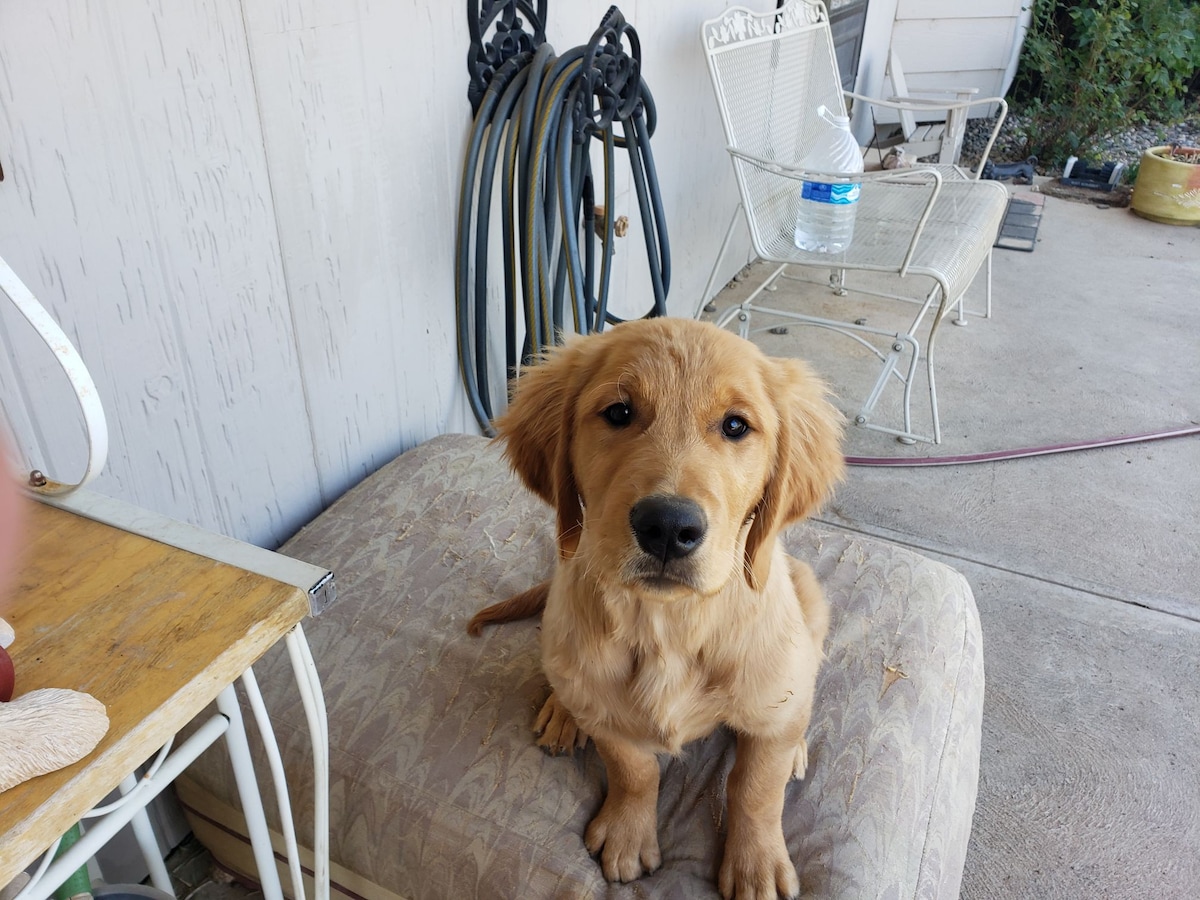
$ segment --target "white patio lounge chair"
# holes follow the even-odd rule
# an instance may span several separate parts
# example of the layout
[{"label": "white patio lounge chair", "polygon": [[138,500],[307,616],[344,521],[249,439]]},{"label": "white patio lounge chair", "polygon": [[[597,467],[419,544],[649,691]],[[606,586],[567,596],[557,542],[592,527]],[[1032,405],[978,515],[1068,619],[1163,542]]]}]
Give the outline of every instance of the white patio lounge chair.
[{"label": "white patio lounge chair", "polygon": [[[912,160],[936,155],[938,168],[943,174],[977,178],[1007,113],[1007,102],[997,97],[977,97],[980,89],[971,87],[924,89],[916,92],[909,89],[899,54],[893,47],[889,52],[885,74],[893,92],[887,105],[874,104],[866,97],[860,98],[870,104],[875,127],[874,145],[881,151],[895,147],[901,148]],[[998,113],[986,148],[970,175],[959,165],[970,108],[978,106],[996,106]],[[898,121],[881,121],[876,108],[894,108]]]},{"label": "white patio lounge chair", "polygon": [[[940,322],[954,309],[964,321],[963,295],[983,265],[988,264],[987,303],[990,312],[990,252],[1008,201],[1007,189],[995,182],[979,181],[960,170],[926,166],[854,175],[805,172],[799,165],[827,125],[816,115],[819,105],[844,115],[845,97],[895,108],[905,105],[842,93],[826,7],[815,0],[790,0],[782,8],[763,14],[736,6],[702,25],[702,37],[741,199],[727,232],[696,315],[711,297],[717,273],[740,214],[744,212],[755,252],[763,259],[778,264],[760,287],[716,319],[722,327],[736,319],[741,335],[750,337],[752,314],[766,314],[769,328],[783,320],[829,328],[866,345],[881,363],[880,373],[853,420],[859,425],[891,434],[905,441],[941,442],[933,354]],[[917,312],[906,329],[893,331],[866,325],[848,300],[846,321],[769,308],[756,302],[791,266],[830,270],[830,284],[839,296],[849,291],[916,303]],[[831,254],[798,250],[792,239],[804,179],[824,181],[862,181],[853,240],[844,252]],[[895,274],[903,287],[918,279],[921,290],[907,296],[847,285],[846,272],[855,270]],[[912,422],[911,399],[922,354],[926,362],[932,434],[916,432]],[[880,396],[894,379],[902,388],[900,427],[871,421]],[[923,349],[920,330],[927,317],[931,320]]]}]

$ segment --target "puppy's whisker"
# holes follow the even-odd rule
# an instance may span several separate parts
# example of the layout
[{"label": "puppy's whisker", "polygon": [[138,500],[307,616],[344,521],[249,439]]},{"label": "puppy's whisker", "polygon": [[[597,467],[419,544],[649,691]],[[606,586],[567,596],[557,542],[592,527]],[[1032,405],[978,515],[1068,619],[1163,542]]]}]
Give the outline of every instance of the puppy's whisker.
[{"label": "puppy's whisker", "polygon": [[576,524],[557,534],[557,541],[560,543],[564,541],[575,532],[582,532],[582,523],[576,523]]}]

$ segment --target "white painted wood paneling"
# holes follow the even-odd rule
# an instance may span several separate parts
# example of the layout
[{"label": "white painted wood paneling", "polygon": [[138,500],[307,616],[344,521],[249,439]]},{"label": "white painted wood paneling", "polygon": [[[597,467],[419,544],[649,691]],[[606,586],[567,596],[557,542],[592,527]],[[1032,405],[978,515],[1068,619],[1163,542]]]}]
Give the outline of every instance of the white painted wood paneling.
[{"label": "white painted wood paneling", "polygon": [[[973,0],[968,4],[957,0],[873,0],[869,6],[856,91],[871,96],[888,96],[893,92],[884,75],[889,49],[894,47],[902,61],[909,89],[915,93],[946,88],[977,87],[981,97],[1005,95],[1011,82],[1029,14],[1028,0]],[[861,142],[869,139],[871,130],[869,118],[861,115],[854,117],[854,132]],[[994,114],[992,106],[981,106],[971,111],[975,117]],[[886,112],[878,112],[879,121],[895,121],[895,117]]]},{"label": "white painted wood paneling", "polygon": [[960,0],[897,0],[896,9],[896,20],[926,19],[945,20],[973,18],[1004,18],[1013,16],[1029,0],[971,0],[967,2]]},{"label": "white painted wood paneling", "polygon": [[458,389],[453,321],[453,250],[458,172],[470,119],[465,92],[465,41],[460,55],[455,36],[467,34],[463,4],[302,2],[248,3],[246,17],[283,256],[283,265],[294,318],[323,496],[332,499],[406,447],[440,431],[472,428]]},{"label": "white painted wood paneling", "polygon": [[[114,439],[107,468],[94,487],[103,493],[255,543],[272,547],[349,486],[402,450],[439,432],[476,429],[457,378],[452,259],[460,168],[468,129],[465,4],[384,0],[47,0],[0,4],[0,166],[0,251],[59,320],[89,363],[105,402]],[[730,4],[721,0],[636,0],[621,7],[641,37],[646,77],[658,102],[659,127],[653,141],[672,246],[671,310],[686,315],[693,311],[737,195],[700,49],[699,23]],[[67,478],[81,435],[55,386],[55,375],[10,314],[3,313],[0,397],[26,455]],[[650,298],[643,248],[627,174],[618,207],[636,226],[619,246],[621,310],[640,313]],[[607,0],[551,4],[549,38],[561,50],[586,42],[608,8]],[[723,273],[736,272],[749,245],[742,240]]]},{"label": "white painted wood paneling", "polygon": [[[909,89],[913,93],[919,94],[924,91],[934,91],[957,88],[975,88],[978,92],[975,96],[982,97],[1002,96],[1003,71],[993,68],[968,71],[938,71],[914,74],[906,77]],[[985,109],[981,107],[974,114],[981,115],[985,114]]]},{"label": "white painted wood paneling", "polygon": [[[108,466],[95,487],[205,526],[269,543],[284,537],[318,507],[307,422],[297,367],[240,8],[236,0],[180,3],[89,3],[50,0],[0,5],[0,148],[7,177],[0,185],[0,251],[61,323],[90,365],[108,411],[113,442]],[[45,377],[13,342],[17,384],[4,384],[6,406],[14,389],[31,398],[40,392]],[[61,414],[57,401],[36,414],[51,459],[71,440],[57,425]]]},{"label": "white painted wood paneling", "polygon": [[963,18],[936,20],[924,19],[896,21],[892,40],[903,61],[905,74],[913,76],[929,72],[950,73],[992,69],[1002,72],[1009,58],[1017,22],[1015,17],[1002,18]]}]

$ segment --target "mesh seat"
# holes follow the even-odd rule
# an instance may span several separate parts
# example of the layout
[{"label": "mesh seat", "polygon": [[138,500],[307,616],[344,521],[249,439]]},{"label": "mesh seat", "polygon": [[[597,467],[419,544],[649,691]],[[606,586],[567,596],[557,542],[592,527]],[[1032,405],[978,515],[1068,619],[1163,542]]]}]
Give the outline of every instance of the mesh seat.
[{"label": "mesh seat", "polygon": [[[805,172],[801,164],[828,125],[817,114],[818,106],[845,115],[845,96],[841,89],[827,11],[821,2],[794,0],[767,14],[736,7],[702,25],[703,40],[741,198],[700,304],[710,298],[720,263],[740,215],[745,214],[755,252],[763,259],[779,264],[764,283],[745,300],[717,317],[722,327],[736,320],[743,336],[750,337],[752,316],[763,313],[771,320],[763,328],[778,324],[778,318],[833,329],[870,346],[882,365],[873,387],[853,418],[857,424],[911,440],[941,442],[934,368],[934,344],[939,323],[952,310],[965,323],[964,294],[982,267],[988,266],[986,313],[990,315],[990,253],[1007,204],[1008,191],[999,183],[979,181],[933,166],[853,175]],[[846,300],[847,322],[770,309],[755,301],[792,267],[828,269],[837,294],[862,293],[915,303],[917,311],[906,331],[888,332],[860,323],[851,302]],[[841,253],[806,252],[794,246],[793,233],[804,179],[827,181],[862,181],[852,243]],[[911,401],[923,340],[929,395],[931,434],[913,429]],[[893,273],[904,287],[922,278],[918,293],[887,293],[849,285],[845,276],[850,271]],[[902,386],[901,423],[889,424],[872,420],[883,389],[896,382]],[[928,336],[920,333],[928,319]]]}]

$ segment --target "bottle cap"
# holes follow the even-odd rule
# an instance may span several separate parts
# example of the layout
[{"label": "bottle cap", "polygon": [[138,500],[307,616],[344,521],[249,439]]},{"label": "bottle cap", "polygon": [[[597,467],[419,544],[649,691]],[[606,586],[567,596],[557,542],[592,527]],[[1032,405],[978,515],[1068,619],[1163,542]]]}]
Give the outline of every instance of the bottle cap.
[{"label": "bottle cap", "polygon": [[823,104],[818,107],[817,114],[831,124],[840,127],[848,127],[850,121],[848,116],[838,114],[831,111]]}]

